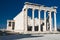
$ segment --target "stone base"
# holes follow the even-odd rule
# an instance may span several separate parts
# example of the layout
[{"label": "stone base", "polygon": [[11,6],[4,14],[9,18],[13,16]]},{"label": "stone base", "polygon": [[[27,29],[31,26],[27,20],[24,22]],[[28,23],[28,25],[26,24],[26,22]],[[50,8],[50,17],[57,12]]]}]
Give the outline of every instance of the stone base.
[{"label": "stone base", "polygon": [[23,32],[23,34],[60,34],[60,32],[56,31],[48,32],[50,31],[43,32],[39,31],[41,32],[37,31],[39,32],[34,31],[36,32]]},{"label": "stone base", "polygon": [[3,30],[9,32],[9,33],[13,33],[24,34],[60,34],[60,32],[58,31],[50,31],[52,32],[48,31],[30,31],[18,32],[15,31]]}]

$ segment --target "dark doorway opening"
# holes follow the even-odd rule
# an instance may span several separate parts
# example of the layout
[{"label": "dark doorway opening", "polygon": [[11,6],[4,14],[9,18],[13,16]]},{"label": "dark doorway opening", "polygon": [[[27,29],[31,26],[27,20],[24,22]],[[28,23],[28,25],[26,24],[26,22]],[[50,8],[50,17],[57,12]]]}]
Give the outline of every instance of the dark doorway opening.
[{"label": "dark doorway opening", "polygon": [[43,31],[43,26],[41,24],[41,31]]},{"label": "dark doorway opening", "polygon": [[32,26],[28,26],[27,29],[27,31],[32,31]]},{"label": "dark doorway opening", "polygon": [[41,31],[43,31],[43,27],[44,23],[42,23],[41,26]]},{"label": "dark doorway opening", "polygon": [[11,23],[10,21],[8,26],[11,27]]},{"label": "dark doorway opening", "polygon": [[35,26],[34,29],[36,31],[38,31],[38,26]]},{"label": "dark doorway opening", "polygon": [[14,30],[15,24],[15,22],[12,22],[12,30]]}]

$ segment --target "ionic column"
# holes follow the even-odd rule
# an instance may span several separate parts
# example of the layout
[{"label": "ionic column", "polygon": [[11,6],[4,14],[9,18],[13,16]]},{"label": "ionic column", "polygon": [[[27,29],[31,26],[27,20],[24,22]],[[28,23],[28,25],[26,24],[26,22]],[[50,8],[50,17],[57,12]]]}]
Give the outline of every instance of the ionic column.
[{"label": "ionic column", "polygon": [[12,25],[12,20],[11,23],[11,30],[13,26]]},{"label": "ionic column", "polygon": [[8,25],[9,25],[9,21],[7,20],[7,31],[9,26]]},{"label": "ionic column", "polygon": [[32,20],[33,20],[32,31],[34,31],[34,9],[32,9]]},{"label": "ionic column", "polygon": [[44,11],[44,24],[43,31],[46,31],[46,11]]},{"label": "ionic column", "polygon": [[44,24],[43,31],[46,31],[46,11],[44,11]]},{"label": "ionic column", "polygon": [[24,20],[25,24],[24,27],[25,25],[25,30],[23,31],[27,31],[27,26],[28,22],[27,17],[28,19],[27,11],[27,7],[25,10],[24,8],[25,15],[24,13],[24,18],[25,22]]},{"label": "ionic column", "polygon": [[40,22],[40,12],[42,10],[37,11],[39,12],[38,14],[39,18],[39,31],[41,31]]},{"label": "ionic column", "polygon": [[51,12],[49,12],[49,19],[50,29],[50,33],[52,30],[52,23]]},{"label": "ionic column", "polygon": [[57,31],[56,22],[56,12],[54,12],[54,31]]}]

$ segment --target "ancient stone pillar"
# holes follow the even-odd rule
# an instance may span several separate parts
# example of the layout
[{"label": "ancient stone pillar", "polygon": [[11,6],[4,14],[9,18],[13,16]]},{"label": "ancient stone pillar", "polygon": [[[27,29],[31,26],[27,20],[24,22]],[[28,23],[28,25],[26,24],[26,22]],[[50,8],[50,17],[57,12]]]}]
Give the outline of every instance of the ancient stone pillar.
[{"label": "ancient stone pillar", "polygon": [[56,24],[56,12],[54,12],[54,31],[57,31]]},{"label": "ancient stone pillar", "polygon": [[40,11],[42,10],[37,11],[39,12],[38,14],[39,18],[38,16],[39,20],[39,31],[41,31],[41,29],[40,24],[41,26],[40,20]]},{"label": "ancient stone pillar", "polygon": [[50,29],[50,33],[52,30],[52,23],[51,12],[49,12],[49,19]]},{"label": "ancient stone pillar", "polygon": [[27,31],[27,26],[28,22],[27,17],[28,17],[27,12],[27,8],[24,9],[25,14],[24,17],[25,23],[24,27],[25,25],[25,31]]},{"label": "ancient stone pillar", "polygon": [[33,20],[32,31],[34,31],[34,9],[32,9],[32,20]]},{"label": "ancient stone pillar", "polygon": [[44,10],[44,24],[43,31],[46,31],[46,12],[48,12]]}]

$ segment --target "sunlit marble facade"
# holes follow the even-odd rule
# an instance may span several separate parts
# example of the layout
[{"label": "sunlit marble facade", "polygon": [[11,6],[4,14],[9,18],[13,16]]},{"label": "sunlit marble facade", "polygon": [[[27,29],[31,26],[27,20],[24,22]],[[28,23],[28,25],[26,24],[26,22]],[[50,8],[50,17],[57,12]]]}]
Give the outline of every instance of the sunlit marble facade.
[{"label": "sunlit marble facade", "polygon": [[[13,20],[7,20],[7,30],[9,30],[9,31],[14,31],[14,32],[25,33],[25,34],[28,34],[28,33],[42,33],[42,32],[45,33],[45,32],[53,32],[53,31],[57,31],[57,27],[56,27],[56,9],[58,7],[54,6],[54,7],[47,7],[43,5],[40,5],[41,4],[29,3],[29,2],[26,2],[24,3],[25,4],[22,10],[17,16],[13,18]],[[32,18],[30,16],[29,17],[27,11],[29,8],[32,9]],[[52,31],[52,12],[54,12],[54,27]],[[38,14],[38,18],[34,18],[34,12],[37,9],[38,10],[38,13],[37,14]],[[40,11],[44,10],[44,15],[41,15],[44,16],[44,19],[41,19],[40,15],[41,16],[40,14]],[[48,12],[48,16],[46,15],[46,12]],[[47,16],[47,17],[46,16]]]}]

